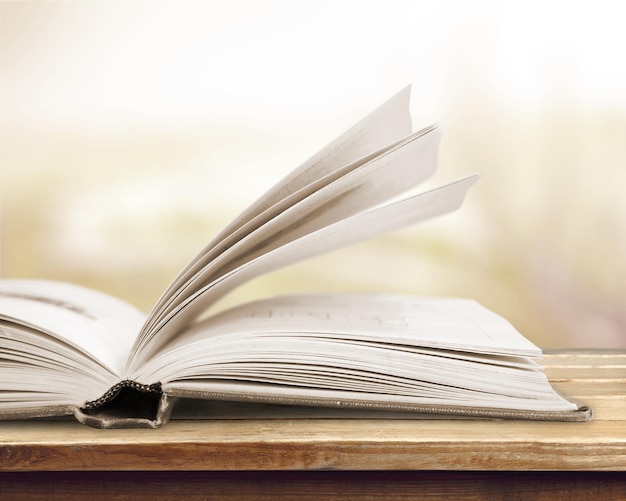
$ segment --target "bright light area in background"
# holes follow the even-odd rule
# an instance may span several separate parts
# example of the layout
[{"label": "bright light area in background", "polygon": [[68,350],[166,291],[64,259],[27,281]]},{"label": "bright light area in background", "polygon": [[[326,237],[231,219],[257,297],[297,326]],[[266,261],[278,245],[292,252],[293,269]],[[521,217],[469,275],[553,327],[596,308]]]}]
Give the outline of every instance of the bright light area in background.
[{"label": "bright light area in background", "polygon": [[[349,4],[338,2],[172,2],[147,4],[138,2],[50,3],[19,7],[26,25],[8,27],[10,41],[23,47],[22,53],[4,62],[17,71],[10,81],[19,104],[19,112],[31,118],[103,123],[121,119],[157,122],[165,119],[186,122],[193,119],[205,121],[208,115],[266,115],[277,118],[328,115],[328,101],[340,98],[361,109],[363,98],[372,99],[371,89],[388,92],[415,75],[381,75],[381,64],[396,73],[405,66],[390,49],[398,42],[406,42],[413,72],[423,66],[429,71],[437,57],[430,48],[414,43],[413,36],[395,41],[393,32],[398,23],[407,23],[406,31],[433,32],[432,19],[418,17],[418,23],[409,23],[397,11],[417,8],[410,3],[382,9],[367,3]],[[442,17],[442,8],[432,14]]]},{"label": "bright light area in background", "polygon": [[3,105],[25,120],[77,123],[118,123],[120,119],[153,124],[195,120],[205,121],[208,115],[255,115],[258,119],[329,115],[328,101],[342,101],[345,109],[363,108],[363,101],[384,97],[409,82],[413,84],[419,110],[439,119],[447,101],[445,91],[456,84],[447,80],[454,65],[462,67],[465,58],[481,62],[478,70],[486,74],[498,96],[512,106],[537,108],[546,92],[571,92],[582,105],[615,104],[625,105],[626,67],[618,58],[624,40],[620,2],[595,2],[592,10],[587,2],[476,2],[464,1],[422,2],[270,2],[51,2],[4,2],[3,42],[4,90],[10,94]]},{"label": "bright light area in background", "polygon": [[[49,2],[1,2],[2,233],[2,276],[32,276],[77,281],[102,288],[148,307],[173,273],[227,221],[278,178],[392,94],[411,82],[415,127],[442,121],[446,126],[438,181],[480,170],[487,174],[460,214],[367,246],[359,246],[309,264],[281,277],[278,285],[258,285],[272,291],[320,276],[320,287],[382,288],[413,292],[474,296],[512,319],[521,329],[538,337],[543,329],[556,336],[539,344],[620,345],[626,325],[623,252],[625,248],[624,155],[626,108],[625,19],[620,2],[373,1],[348,2],[244,1],[202,2]],[[363,269],[345,270],[347,257],[369,270],[378,259],[390,263],[389,271],[363,279]],[[588,333],[604,332],[590,340]]]}]

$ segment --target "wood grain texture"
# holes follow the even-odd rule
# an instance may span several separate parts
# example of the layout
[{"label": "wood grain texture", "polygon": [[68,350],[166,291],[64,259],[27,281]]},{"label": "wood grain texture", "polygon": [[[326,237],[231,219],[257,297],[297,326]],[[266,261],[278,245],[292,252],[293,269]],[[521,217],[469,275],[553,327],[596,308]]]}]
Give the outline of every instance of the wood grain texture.
[{"label": "wood grain texture", "polygon": [[591,405],[596,413],[591,423],[560,423],[494,420],[440,419],[407,420],[389,419],[267,419],[243,420],[175,420],[158,430],[95,430],[71,421],[24,421],[0,422],[0,470],[6,472],[67,471],[225,471],[312,471],[325,470],[356,471],[430,470],[449,471],[626,471],[626,352],[572,352],[547,354],[543,362],[549,377],[564,395]]},{"label": "wood grain texture", "polygon": [[15,501],[87,499],[95,501],[116,499],[133,500],[148,499],[193,501],[197,500],[270,501],[285,499],[304,501],[315,500],[355,500],[364,501],[382,499],[387,501],[404,500],[522,500],[553,501],[561,499],[569,501],[608,500],[626,499],[626,477],[618,473],[596,472],[589,473],[553,472],[396,472],[130,472],[0,473],[0,498]]}]

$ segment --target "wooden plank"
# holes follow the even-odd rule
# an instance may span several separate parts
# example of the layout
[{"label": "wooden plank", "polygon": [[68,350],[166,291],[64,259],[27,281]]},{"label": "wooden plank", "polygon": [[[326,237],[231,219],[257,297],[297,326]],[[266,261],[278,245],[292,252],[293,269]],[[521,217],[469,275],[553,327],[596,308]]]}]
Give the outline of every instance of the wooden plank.
[{"label": "wooden plank", "polygon": [[612,350],[561,350],[557,351],[551,351],[545,352],[543,358],[538,361],[544,365],[567,365],[576,366],[581,364],[601,366],[610,365],[618,365],[623,366],[626,362],[626,351]]},{"label": "wooden plank", "polygon": [[161,430],[93,430],[71,422],[43,423],[5,423],[0,434],[0,463],[4,471],[29,470],[97,470],[104,469],[127,470],[255,470],[365,469],[378,470],[410,469],[459,470],[626,470],[626,429],[621,422],[559,423],[485,420],[301,420],[174,421]]},{"label": "wooden plank", "polygon": [[602,350],[548,353],[542,362],[545,368],[545,372],[554,388],[568,398],[578,401],[593,408],[595,421],[609,420],[614,421],[622,421],[626,427],[626,352],[619,352]]},{"label": "wooden plank", "polygon": [[564,396],[568,398],[585,400],[589,398],[600,397],[621,397],[626,395],[626,382],[611,379],[603,380],[577,380],[566,379],[562,380],[551,380],[552,386]]},{"label": "wooden plank", "polygon": [[593,409],[593,421],[614,421],[623,422],[626,427],[626,395],[616,395],[614,396],[585,396],[578,399],[583,403]]},{"label": "wooden plank", "polygon": [[0,498],[14,501],[88,499],[92,501],[118,499],[129,501],[147,499],[172,500],[272,501],[279,500],[360,500],[452,500],[519,499],[545,501],[564,499],[571,501],[586,501],[590,499],[614,500],[626,499],[626,477],[618,473],[602,472],[396,472],[319,472],[62,472],[30,474],[0,474]]},{"label": "wooden plank", "polygon": [[548,354],[540,362],[546,374],[551,381],[595,381],[605,383],[618,383],[622,385],[622,389],[626,387],[626,352],[613,352],[597,351],[587,352],[573,351],[575,352],[554,353]]},{"label": "wooden plank", "polygon": [[547,367],[543,370],[550,380],[566,380],[583,381],[587,380],[607,382],[614,381],[626,385],[626,366],[622,367],[588,367],[580,366],[573,368],[571,366],[553,367]]}]

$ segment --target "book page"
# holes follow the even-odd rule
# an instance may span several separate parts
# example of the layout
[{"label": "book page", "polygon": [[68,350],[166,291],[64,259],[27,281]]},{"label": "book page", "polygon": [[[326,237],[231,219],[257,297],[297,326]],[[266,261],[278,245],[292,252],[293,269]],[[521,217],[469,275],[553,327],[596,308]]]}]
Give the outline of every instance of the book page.
[{"label": "book page", "polygon": [[290,241],[376,205],[412,188],[433,173],[436,166],[437,148],[441,132],[432,127],[417,133],[365,161],[349,166],[306,187],[307,194],[299,196],[300,201],[287,205],[279,204],[271,209],[272,214],[268,215],[264,224],[258,223],[255,229],[210,262],[191,279],[170,301],[169,305],[160,312],[157,321],[176,308],[186,298],[220,276],[253,259]]},{"label": "book page", "polygon": [[541,356],[540,349],[527,340],[506,320],[471,300],[376,294],[319,294],[277,297],[239,306],[200,323],[165,346],[132,376],[140,382],[160,381],[167,392],[191,392],[204,398],[237,398],[285,403],[284,396],[306,405],[308,399],[321,399],[325,406],[338,401],[386,402],[527,409],[576,409],[575,405],[559,396],[553,389],[538,365],[528,358]]},{"label": "book page", "polygon": [[204,321],[184,336],[180,336],[171,343],[170,350],[214,335],[219,336],[230,332],[263,333],[312,333],[317,338],[330,337],[358,341],[365,341],[498,355],[513,355],[525,357],[541,357],[541,350],[523,336],[505,319],[472,300],[385,294],[337,294],[291,295],[260,300],[230,309]]},{"label": "book page", "polygon": [[137,350],[129,362],[129,370],[147,360],[152,352],[157,350],[172,337],[180,333],[181,329],[204,311],[215,301],[234,288],[257,276],[352,243],[446,213],[456,209],[460,206],[467,191],[478,179],[477,174],[433,190],[397,201],[348,218],[295,240],[254,259],[246,263],[206,286],[175,310],[152,333],[153,338],[138,345]]},{"label": "book page", "polygon": [[304,402],[311,397],[384,402],[427,403],[537,409],[575,409],[574,405],[561,398],[552,388],[538,365],[528,358],[541,356],[541,351],[518,332],[506,320],[471,300],[371,294],[291,295],[268,299],[236,307],[198,324],[169,343],[132,376],[141,382],[160,380],[165,391],[195,391],[221,395],[246,389],[248,399],[256,395],[280,402],[280,394],[293,396]]},{"label": "book page", "polygon": [[138,332],[145,319],[145,315],[131,306],[113,297],[88,289],[69,284],[35,280],[0,280],[0,319],[43,332],[79,350],[99,363],[112,373],[120,375]]},{"label": "book page", "polygon": [[[263,213],[280,204],[279,211],[300,200],[300,196],[292,196],[330,174],[335,170],[363,158],[404,138],[411,133],[411,122],[409,110],[410,87],[407,87],[357,123],[276,184],[242,213],[216,236],[209,243],[180,273],[168,287],[155,306],[143,331],[150,329],[164,305],[204,266],[223,251],[273,216],[271,212],[262,217]],[[261,218],[255,223],[251,222],[256,218]],[[281,203],[284,199],[288,203]]]},{"label": "book page", "polygon": [[0,320],[0,410],[52,405],[81,405],[87,400],[92,400],[100,397],[114,384],[119,381],[119,375],[113,373],[102,366],[101,362],[89,356],[83,351],[45,332],[4,320]]}]

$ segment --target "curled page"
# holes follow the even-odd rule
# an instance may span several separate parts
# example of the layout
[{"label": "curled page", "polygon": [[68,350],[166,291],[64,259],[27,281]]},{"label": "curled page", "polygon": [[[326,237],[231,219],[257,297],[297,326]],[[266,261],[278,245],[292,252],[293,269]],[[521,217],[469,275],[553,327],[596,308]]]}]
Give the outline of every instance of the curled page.
[{"label": "curled page", "polygon": [[378,153],[344,168],[293,194],[299,198],[294,203],[289,196],[284,203],[279,203],[253,220],[254,226],[247,234],[209,262],[181,287],[155,315],[152,322],[157,323],[189,297],[214,280],[243,264],[288,242],[384,202],[414,186],[432,174],[435,169],[438,143],[441,134],[438,129],[431,127],[410,136]]},{"label": "curled page", "polygon": [[233,270],[206,286],[189,298],[171,313],[150,332],[150,336],[144,339],[129,361],[128,371],[140,365],[164,344],[170,340],[221,297],[238,286],[258,276],[294,263],[356,242],[455,210],[461,205],[467,191],[481,176],[476,174],[435,189],[388,204],[348,218],[301,237],[250,261]]},{"label": "curled page", "polygon": [[277,183],[226,227],[201,250],[179,274],[169,286],[155,306],[144,327],[143,332],[149,330],[155,323],[159,314],[171,299],[205,266],[218,255],[275,215],[277,211],[281,211],[296,203],[304,196],[317,188],[322,178],[330,179],[335,171],[369,156],[403,139],[411,133],[411,122],[409,110],[410,87],[407,87],[357,123]]}]

